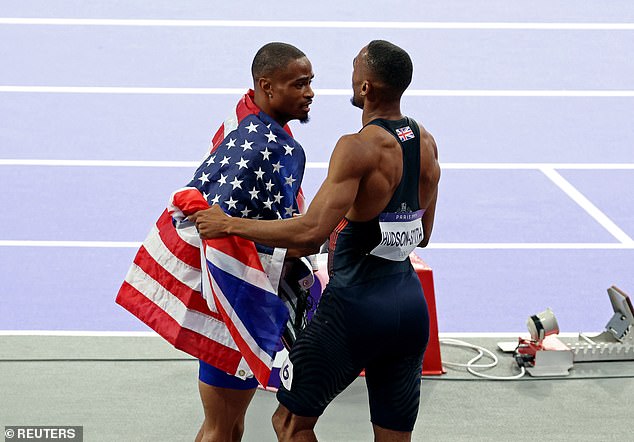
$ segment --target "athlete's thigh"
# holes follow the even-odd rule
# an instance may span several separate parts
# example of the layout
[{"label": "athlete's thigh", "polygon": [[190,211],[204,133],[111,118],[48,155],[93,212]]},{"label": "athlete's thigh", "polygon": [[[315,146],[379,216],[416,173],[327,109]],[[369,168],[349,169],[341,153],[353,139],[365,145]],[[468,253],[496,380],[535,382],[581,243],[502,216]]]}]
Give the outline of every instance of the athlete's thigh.
[{"label": "athlete's thigh", "polygon": [[429,323],[427,307],[420,285],[415,275],[404,275],[391,294],[393,301],[399,306],[397,315],[399,319],[397,330],[393,332],[391,344],[366,364],[366,377],[372,422],[384,428],[399,431],[411,431],[417,418],[420,396],[420,381],[423,357],[429,335]]},{"label": "athlete's thigh", "polygon": [[412,431],[415,422],[417,417],[420,399],[420,388],[422,359],[422,355],[394,356],[381,363],[374,362],[368,365],[365,372],[368,391],[371,419],[373,423],[387,429],[399,431]]},{"label": "athlete's thigh", "polygon": [[347,303],[327,289],[322,296],[319,307],[306,329],[301,333],[290,352],[288,359],[281,369],[280,374],[282,384],[277,395],[279,402],[298,416],[320,416],[328,404],[358,376],[363,367],[363,361],[358,361],[352,353],[349,344],[349,332],[346,317],[348,313]]}]

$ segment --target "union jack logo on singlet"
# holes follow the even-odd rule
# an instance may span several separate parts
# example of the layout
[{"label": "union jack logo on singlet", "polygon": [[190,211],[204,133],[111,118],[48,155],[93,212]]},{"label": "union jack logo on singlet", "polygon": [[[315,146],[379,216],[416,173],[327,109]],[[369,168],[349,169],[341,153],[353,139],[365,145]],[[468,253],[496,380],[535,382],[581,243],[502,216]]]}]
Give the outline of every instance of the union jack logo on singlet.
[{"label": "union jack logo on singlet", "polygon": [[399,138],[402,142],[415,138],[415,136],[410,126],[406,126],[401,128],[397,128],[395,131]]}]

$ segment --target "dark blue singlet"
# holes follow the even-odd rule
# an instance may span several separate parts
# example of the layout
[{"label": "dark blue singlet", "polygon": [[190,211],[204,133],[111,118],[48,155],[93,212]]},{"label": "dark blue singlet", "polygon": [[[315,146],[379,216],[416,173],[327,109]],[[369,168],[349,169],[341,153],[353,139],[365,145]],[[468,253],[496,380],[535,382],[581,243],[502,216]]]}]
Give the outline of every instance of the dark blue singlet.
[{"label": "dark blue singlet", "polygon": [[[382,235],[378,217],[367,222],[354,222],[344,219],[331,235],[329,258],[330,281],[323,294],[318,308],[310,323],[298,339],[281,371],[282,385],[277,395],[279,402],[298,416],[320,416],[327,405],[365,369],[372,422],[381,427],[398,431],[411,431],[417,418],[420,394],[420,377],[422,360],[429,333],[429,321],[427,307],[419,280],[407,257],[401,261],[390,260],[370,254],[381,241]],[[392,133],[403,149],[403,171],[400,184],[383,212],[410,215],[419,210],[418,185],[420,170],[420,135],[417,123],[408,118],[394,121],[378,119],[368,124],[380,126]]]}]

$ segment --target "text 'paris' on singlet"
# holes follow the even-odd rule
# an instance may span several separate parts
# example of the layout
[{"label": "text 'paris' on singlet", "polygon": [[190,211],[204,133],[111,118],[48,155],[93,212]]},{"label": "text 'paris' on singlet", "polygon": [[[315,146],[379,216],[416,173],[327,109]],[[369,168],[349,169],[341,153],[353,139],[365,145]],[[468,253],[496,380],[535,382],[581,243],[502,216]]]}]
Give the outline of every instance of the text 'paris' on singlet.
[{"label": "text 'paris' on singlet", "polygon": [[400,144],[403,155],[403,170],[401,180],[391,199],[383,211],[374,219],[364,222],[355,222],[344,218],[330,235],[328,265],[330,277],[330,283],[333,287],[340,286],[350,286],[362,283],[372,279],[404,272],[411,268],[408,256],[423,239],[422,216],[424,211],[420,209],[419,196],[420,154],[420,133],[418,125],[413,119],[406,117],[399,120],[376,119],[366,124],[380,126],[392,134]]}]

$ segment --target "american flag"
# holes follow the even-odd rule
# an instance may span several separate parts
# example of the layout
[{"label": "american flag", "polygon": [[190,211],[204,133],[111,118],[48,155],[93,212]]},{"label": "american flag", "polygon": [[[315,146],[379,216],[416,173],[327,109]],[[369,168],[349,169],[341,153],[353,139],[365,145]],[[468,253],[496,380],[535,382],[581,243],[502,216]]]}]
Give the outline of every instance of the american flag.
[{"label": "american flag", "polygon": [[404,127],[395,129],[396,133],[401,141],[407,141],[407,140],[415,138],[415,136],[410,126],[406,126]]},{"label": "american flag", "polygon": [[[217,204],[230,215],[261,219],[274,219],[291,217],[302,209],[303,200],[300,188],[305,162],[304,149],[292,138],[289,128],[281,126],[257,108],[253,101],[253,92],[249,91],[238,104],[234,112],[223,124],[214,137],[211,150],[186,188],[176,192],[172,198],[175,207],[163,213],[138,252],[117,297],[117,302],[144,322],[176,347],[222,370],[240,377],[245,377],[253,373],[262,384],[266,384],[282,329],[264,328],[279,321],[279,299],[268,296],[276,291],[285,251],[258,246],[234,237],[219,241],[200,241],[194,226],[183,219],[194,208],[200,210],[210,204]],[[262,308],[255,312],[250,296],[259,296]],[[270,321],[250,320],[268,315]],[[243,273],[236,278],[236,262]],[[182,221],[178,221],[178,209],[182,209]],[[243,283],[250,284],[245,291]]]}]

